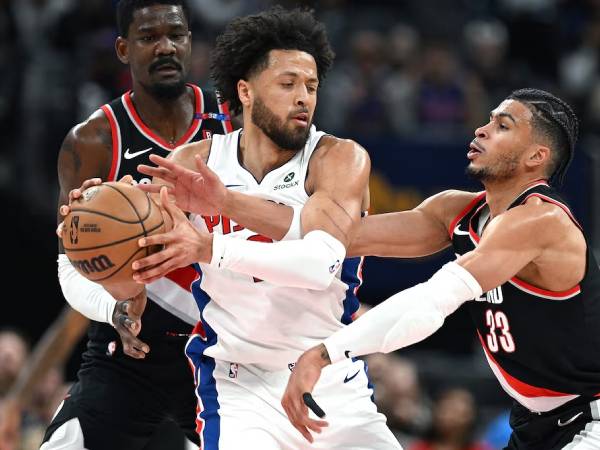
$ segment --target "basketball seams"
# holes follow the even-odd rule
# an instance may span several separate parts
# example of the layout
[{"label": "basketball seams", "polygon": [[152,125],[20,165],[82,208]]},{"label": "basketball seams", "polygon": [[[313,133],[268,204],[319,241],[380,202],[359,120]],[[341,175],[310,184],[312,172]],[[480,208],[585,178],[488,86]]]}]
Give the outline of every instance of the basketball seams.
[{"label": "basketball seams", "polygon": [[[118,192],[129,204],[134,211],[139,220],[139,223],[142,228],[142,233],[144,237],[148,237],[148,232],[146,229],[144,222],[150,215],[152,207],[151,202],[150,204],[150,199],[146,193],[147,205],[148,206],[146,215],[143,219],[139,212],[133,203],[120,189],[113,185],[106,184],[104,185]],[[150,256],[150,249],[146,246],[145,249],[146,256]]]},{"label": "basketball seams", "polygon": [[132,221],[121,219],[112,215],[95,210],[93,210],[85,208],[72,208],[71,211],[72,213],[79,212],[83,212],[91,214],[94,214],[109,218],[115,221],[126,224],[136,224],[140,222],[137,220],[130,220]]},{"label": "basketball seams", "polygon": [[103,281],[108,279],[114,276],[115,275],[122,269],[139,253],[145,249],[143,248],[139,248],[126,260],[125,260],[121,266],[120,266],[115,270],[109,274],[101,278],[95,279],[91,281],[98,282]]}]

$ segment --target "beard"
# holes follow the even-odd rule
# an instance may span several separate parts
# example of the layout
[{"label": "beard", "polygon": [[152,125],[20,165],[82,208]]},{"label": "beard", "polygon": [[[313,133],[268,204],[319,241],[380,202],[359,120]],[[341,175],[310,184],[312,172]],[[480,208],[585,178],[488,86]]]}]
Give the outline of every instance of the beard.
[{"label": "beard", "polygon": [[300,128],[295,130],[285,126],[283,120],[279,119],[264,103],[261,99],[257,97],[252,108],[251,117],[252,123],[256,126],[280,148],[284,150],[300,151],[306,144],[310,131],[310,122],[305,129]]},{"label": "beard", "polygon": [[183,78],[179,80],[172,82],[161,82],[153,83],[148,85],[144,85],[144,88],[155,98],[159,100],[174,100],[184,94],[186,90],[186,83]]},{"label": "beard", "polygon": [[466,175],[481,182],[492,182],[505,181],[513,177],[519,164],[519,156],[515,154],[499,156],[495,162],[485,167],[475,167],[471,164],[468,165],[465,170]]}]

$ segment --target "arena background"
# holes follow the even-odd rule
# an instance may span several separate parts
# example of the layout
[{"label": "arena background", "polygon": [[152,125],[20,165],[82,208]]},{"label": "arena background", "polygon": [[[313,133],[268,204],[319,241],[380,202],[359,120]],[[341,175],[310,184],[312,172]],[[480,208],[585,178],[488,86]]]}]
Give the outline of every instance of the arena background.
[{"label": "arena background", "polygon": [[[374,163],[371,181],[372,214],[411,208],[432,193],[449,188],[480,189],[465,177],[466,153],[475,127],[486,122],[490,110],[516,87],[535,87],[550,90],[570,101],[581,119],[581,136],[565,188],[566,196],[595,245],[600,247],[600,152],[598,148],[600,128],[600,0],[440,0],[374,1],[333,0],[301,3],[315,8],[318,17],[325,22],[337,56],[336,64],[320,90],[316,126],[338,136],[354,138],[368,150]],[[56,279],[56,156],[65,133],[99,106],[129,88],[128,69],[117,61],[113,47],[115,36],[113,2],[106,0],[0,0],[0,131],[3,145],[0,151],[0,181],[3,210],[2,230],[5,241],[2,282],[4,293],[0,327],[17,327],[35,342],[64,305]],[[482,359],[471,324],[459,310],[435,336],[401,354],[416,366],[424,397],[434,396],[447,386],[468,387],[480,405],[479,428],[509,404]],[[230,18],[266,8],[276,2],[258,0],[192,0],[193,66],[190,81],[209,87],[208,56],[215,37]],[[417,261],[367,258],[364,268],[364,284],[359,293],[363,303],[376,304],[394,292],[427,278],[450,254],[446,253]],[[82,346],[68,363],[66,381],[74,379]],[[278,2],[289,7],[298,2]]]}]

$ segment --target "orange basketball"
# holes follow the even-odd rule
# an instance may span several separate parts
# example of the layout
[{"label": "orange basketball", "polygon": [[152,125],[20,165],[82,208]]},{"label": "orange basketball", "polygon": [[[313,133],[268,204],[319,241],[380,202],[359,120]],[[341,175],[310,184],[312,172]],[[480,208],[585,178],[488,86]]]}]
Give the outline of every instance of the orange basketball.
[{"label": "orange basketball", "polygon": [[128,183],[106,182],[102,184],[86,189],[81,197],[72,203],[70,213],[64,220],[63,245],[67,256],[76,270],[91,281],[108,284],[132,283],[132,272],[131,265],[133,261],[149,255],[159,249],[142,248],[138,247],[138,240],[143,237],[164,232],[164,222],[160,209],[146,193]]}]

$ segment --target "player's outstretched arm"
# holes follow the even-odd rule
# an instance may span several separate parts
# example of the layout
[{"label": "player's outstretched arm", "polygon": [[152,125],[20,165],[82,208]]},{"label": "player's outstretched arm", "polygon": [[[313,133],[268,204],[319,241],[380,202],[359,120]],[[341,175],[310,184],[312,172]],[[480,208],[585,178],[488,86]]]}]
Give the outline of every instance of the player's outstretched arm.
[{"label": "player's outstretched arm", "polygon": [[348,256],[376,256],[409,258],[429,255],[442,250],[451,244],[450,235],[448,228],[451,222],[477,194],[463,191],[449,190],[440,193],[428,198],[412,210],[368,216],[362,219],[358,228],[356,235],[348,249]]},{"label": "player's outstretched arm", "polygon": [[143,190],[154,194],[158,193],[162,185],[167,185],[169,194],[175,199],[176,206],[184,211],[205,216],[223,215],[248,229],[274,240],[281,240],[285,238],[300,238],[298,231],[290,233],[290,227],[294,214],[293,208],[256,197],[227,189],[217,175],[205,165],[210,149],[210,139],[182,146],[170,154],[168,158],[163,158],[157,155],[150,155],[151,162],[157,164],[156,168],[146,165],[137,166],[140,172],[153,177],[153,184],[138,186]]},{"label": "player's outstretched arm", "polygon": [[313,156],[309,168],[308,190],[312,193],[301,214],[302,232],[306,235],[301,239],[270,244],[242,240],[220,235],[209,235],[198,230],[193,232],[181,215],[181,211],[161,196],[164,208],[170,211],[178,210],[175,216],[181,217],[178,222],[182,229],[189,229],[189,233],[177,233],[177,224],[171,232],[142,239],[140,245],[165,245],[164,250],[137,261],[133,265],[136,280],[145,283],[150,282],[175,268],[195,262],[209,263],[218,268],[231,270],[284,286],[322,290],[329,286],[343,262],[347,245],[351,241],[363,207],[367,207],[366,197],[370,163],[368,156],[362,148],[352,141],[344,141],[334,138],[322,138],[327,141]]},{"label": "player's outstretched arm", "polygon": [[[445,265],[428,281],[396,294],[367,312],[358,320],[335,333],[319,345],[305,352],[297,362],[282,401],[285,410],[296,427],[304,427],[304,433],[310,421],[301,395],[311,392],[324,366],[347,358],[379,352],[387,353],[423,340],[440,328],[446,318],[465,302],[479,297],[482,293],[497,287],[516,275],[527,265],[535,262],[556,250],[558,236],[576,240],[581,237],[579,233],[573,233],[573,225],[567,216],[555,206],[541,203],[538,199],[533,199],[526,204],[512,209],[500,215],[490,223],[476,249]],[[581,252],[579,260],[584,261],[585,248],[580,248],[575,241],[569,248],[574,252]],[[579,270],[568,283],[576,284],[583,276],[583,270]]]}]

